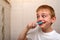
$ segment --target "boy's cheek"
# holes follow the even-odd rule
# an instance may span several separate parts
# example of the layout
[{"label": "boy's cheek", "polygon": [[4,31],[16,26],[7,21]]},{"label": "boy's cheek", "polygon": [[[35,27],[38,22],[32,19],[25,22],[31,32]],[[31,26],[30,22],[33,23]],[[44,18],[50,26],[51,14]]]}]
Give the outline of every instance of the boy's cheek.
[{"label": "boy's cheek", "polygon": [[52,22],[45,21],[44,25],[48,25]]}]

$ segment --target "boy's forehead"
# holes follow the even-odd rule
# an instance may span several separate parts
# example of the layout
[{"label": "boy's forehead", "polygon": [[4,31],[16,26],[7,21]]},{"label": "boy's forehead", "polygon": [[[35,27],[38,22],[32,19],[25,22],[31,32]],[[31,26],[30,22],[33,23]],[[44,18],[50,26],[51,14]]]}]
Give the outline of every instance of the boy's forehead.
[{"label": "boy's forehead", "polygon": [[51,13],[49,9],[39,9],[37,13],[38,14],[50,14]]},{"label": "boy's forehead", "polygon": [[50,13],[50,9],[43,8],[45,9],[40,9],[37,11],[49,11]]}]

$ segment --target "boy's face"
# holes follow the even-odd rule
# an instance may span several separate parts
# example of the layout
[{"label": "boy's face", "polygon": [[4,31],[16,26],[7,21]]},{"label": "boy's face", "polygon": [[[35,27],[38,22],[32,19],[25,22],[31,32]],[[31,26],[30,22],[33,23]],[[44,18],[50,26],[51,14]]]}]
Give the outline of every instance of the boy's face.
[{"label": "boy's face", "polygon": [[54,16],[52,19],[50,14],[51,14],[50,10],[46,9],[40,9],[37,13],[37,21],[42,21],[44,23],[40,25],[38,25],[42,28],[47,28],[51,26],[51,25],[56,19]]}]

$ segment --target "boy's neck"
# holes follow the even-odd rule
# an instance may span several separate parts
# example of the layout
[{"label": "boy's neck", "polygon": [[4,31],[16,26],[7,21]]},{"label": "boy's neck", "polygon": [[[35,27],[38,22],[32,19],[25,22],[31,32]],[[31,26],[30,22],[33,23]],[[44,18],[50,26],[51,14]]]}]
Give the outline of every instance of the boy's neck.
[{"label": "boy's neck", "polygon": [[50,28],[44,29],[42,27],[42,31],[46,33],[49,32],[53,31],[52,27],[48,27]]}]

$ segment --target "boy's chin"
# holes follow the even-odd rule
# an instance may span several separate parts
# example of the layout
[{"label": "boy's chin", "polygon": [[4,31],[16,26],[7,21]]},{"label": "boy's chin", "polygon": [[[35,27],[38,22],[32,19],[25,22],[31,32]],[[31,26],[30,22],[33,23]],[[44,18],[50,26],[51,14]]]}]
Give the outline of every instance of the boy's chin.
[{"label": "boy's chin", "polygon": [[42,24],[38,26],[41,28],[44,28],[44,25]]},{"label": "boy's chin", "polygon": [[42,26],[38,26],[42,29],[46,28],[43,26]]}]

